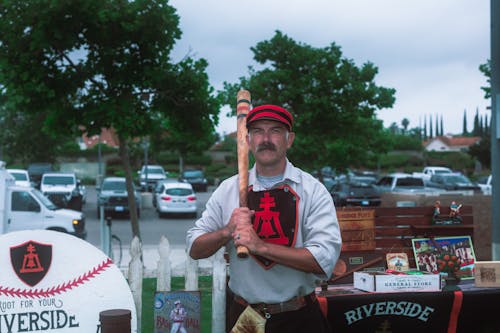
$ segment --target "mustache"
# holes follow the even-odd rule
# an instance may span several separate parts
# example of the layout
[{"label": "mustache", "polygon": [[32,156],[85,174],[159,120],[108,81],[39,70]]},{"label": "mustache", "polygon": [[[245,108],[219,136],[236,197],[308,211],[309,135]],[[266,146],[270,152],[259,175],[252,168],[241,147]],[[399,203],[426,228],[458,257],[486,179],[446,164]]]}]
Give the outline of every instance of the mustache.
[{"label": "mustache", "polygon": [[276,147],[273,143],[269,142],[265,142],[257,146],[257,152],[259,152],[267,149],[272,151],[276,151]]}]

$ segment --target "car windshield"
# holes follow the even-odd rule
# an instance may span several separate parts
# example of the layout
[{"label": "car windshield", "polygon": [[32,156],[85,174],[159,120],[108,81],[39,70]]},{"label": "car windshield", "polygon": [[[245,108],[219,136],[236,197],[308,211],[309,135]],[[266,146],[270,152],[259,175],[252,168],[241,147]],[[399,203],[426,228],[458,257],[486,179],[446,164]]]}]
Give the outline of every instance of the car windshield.
[{"label": "car windshield", "polygon": [[184,177],[189,178],[196,178],[203,177],[203,172],[199,170],[189,170],[191,171],[186,171],[183,173]]},{"label": "car windshield", "polygon": [[159,167],[152,167],[148,166],[146,169],[145,167],[143,172],[146,173],[146,172],[150,174],[162,174],[165,172]]},{"label": "car windshield", "polygon": [[401,178],[397,179],[397,181],[396,185],[399,186],[424,186],[423,181],[423,180],[419,178],[405,177],[406,178]]},{"label": "car windshield", "polygon": [[450,172],[449,170],[443,169],[437,169],[436,171],[435,169],[435,174],[449,174]]},{"label": "car windshield", "polygon": [[21,181],[27,181],[28,179],[27,175],[25,173],[17,172],[8,172],[16,179],[14,180]]},{"label": "car windshield", "polygon": [[183,188],[170,188],[165,191],[166,194],[176,196],[185,196],[190,195],[193,193],[192,190]]},{"label": "car windshield", "polygon": [[43,184],[46,185],[73,185],[75,184],[75,180],[73,177],[69,176],[45,176],[43,179]]},{"label": "car windshield", "polygon": [[42,204],[50,210],[56,210],[57,208],[57,206],[49,199],[38,190],[34,189],[36,190],[33,190],[33,194],[37,197]]},{"label": "car windshield", "polygon": [[126,191],[126,183],[123,181],[105,181],[102,186],[102,190],[105,191]]},{"label": "car windshield", "polygon": [[469,179],[468,180],[465,176],[457,175],[453,175],[455,176],[451,176],[443,177],[445,183],[451,184],[462,183],[471,183]]}]

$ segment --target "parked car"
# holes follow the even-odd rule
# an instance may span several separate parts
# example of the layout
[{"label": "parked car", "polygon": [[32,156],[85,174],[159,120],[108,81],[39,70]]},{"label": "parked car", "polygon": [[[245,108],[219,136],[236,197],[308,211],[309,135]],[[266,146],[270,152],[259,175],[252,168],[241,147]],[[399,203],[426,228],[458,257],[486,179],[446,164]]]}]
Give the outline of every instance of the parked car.
[{"label": "parked car", "polygon": [[166,178],[166,179],[159,181],[156,184],[152,198],[152,204],[155,209],[157,204],[157,203],[155,194],[158,193],[164,184],[169,183],[177,183],[179,182],[177,178]]},{"label": "parked car", "polygon": [[41,192],[53,202],[57,206],[61,208],[68,208],[79,211],[82,211],[83,199],[82,193],[79,188],[80,185],[74,173],[52,172],[54,173],[44,173],[41,180],[40,188]]},{"label": "parked car", "polygon": [[80,238],[85,239],[87,234],[85,227],[85,214],[73,210],[57,207],[45,196],[36,188],[16,185],[14,177],[4,168],[4,163],[0,160],[0,234],[14,231],[43,229],[69,233]]},{"label": "parked car", "polygon": [[29,165],[27,170],[30,178],[30,180],[35,188],[40,189],[40,187],[41,179],[44,173],[52,172],[56,171],[51,163],[47,163],[41,162],[43,163],[33,163]]},{"label": "parked car", "polygon": [[19,186],[31,187],[31,182],[29,176],[28,171],[23,169],[7,169],[7,172],[15,178],[15,184]]},{"label": "parked car", "polygon": [[485,176],[480,178],[477,182],[477,184],[481,189],[484,195],[491,195],[492,193],[492,175],[490,174],[489,176]]},{"label": "parked car", "polygon": [[425,184],[427,184],[427,183],[433,175],[442,174],[449,174],[453,173],[452,169],[451,169],[447,167],[439,166],[428,166],[423,168],[422,172],[414,172],[413,171],[412,176],[416,177],[421,178],[423,179]]},{"label": "parked car", "polygon": [[[110,216],[114,213],[129,215],[129,210],[128,195],[126,187],[126,181],[125,177],[108,177],[103,180],[101,186],[96,190],[98,191],[97,210],[97,216],[100,217],[101,206],[104,208],[104,216]],[[134,186],[134,193],[136,204],[138,217],[140,217],[140,199],[138,193]]]},{"label": "parked car", "polygon": [[179,178],[180,183],[181,182],[190,183],[195,191],[206,192],[208,188],[208,183],[207,179],[206,179],[203,171],[198,169],[193,169],[191,170],[184,170]]},{"label": "parked car", "polygon": [[415,177],[410,174],[404,173],[394,173],[387,175],[383,176],[377,181],[376,185],[380,192],[393,192],[401,194],[430,195],[438,195],[441,191],[437,189],[425,186],[423,178]]},{"label": "parked car", "polygon": [[140,180],[140,185],[141,191],[153,191],[155,188],[158,181],[166,179],[168,175],[167,173],[161,165],[144,165],[138,173]]},{"label": "parked car", "polygon": [[380,206],[381,202],[381,195],[378,189],[372,184],[368,184],[360,182],[340,182],[335,184],[330,191],[336,207],[349,206]]},{"label": "parked car", "polygon": [[165,214],[170,213],[184,213],[194,217],[197,217],[197,200],[196,195],[191,184],[178,182],[163,182],[157,186],[154,196],[155,206],[159,217],[161,217]]},{"label": "parked car", "polygon": [[449,174],[437,174],[432,176],[428,184],[431,187],[442,189],[448,191],[459,191],[463,194],[467,194],[471,195],[475,193],[480,193],[481,189],[478,185],[472,182],[469,178],[464,175],[455,173]]}]

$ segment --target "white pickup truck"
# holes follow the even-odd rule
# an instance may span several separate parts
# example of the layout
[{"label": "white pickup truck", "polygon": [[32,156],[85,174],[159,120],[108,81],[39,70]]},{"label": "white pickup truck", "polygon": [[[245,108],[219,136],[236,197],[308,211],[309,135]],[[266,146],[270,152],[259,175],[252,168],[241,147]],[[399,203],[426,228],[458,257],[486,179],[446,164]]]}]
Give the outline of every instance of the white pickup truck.
[{"label": "white pickup truck", "polygon": [[453,172],[450,168],[446,167],[438,166],[428,166],[423,168],[422,172],[413,172],[412,176],[416,177],[421,178],[423,179],[425,183],[427,183],[433,175],[438,174],[449,173],[453,173]]},{"label": "white pickup truck", "polygon": [[85,216],[83,213],[67,209],[59,209],[46,197],[36,188],[15,185],[15,180],[13,176],[9,174],[5,168],[5,163],[0,160],[0,234],[20,230],[44,229],[65,232],[76,236],[85,240],[87,233],[85,227]]},{"label": "white pickup truck", "polygon": [[492,193],[492,175],[490,174],[489,176],[485,177],[479,181],[478,180],[477,184],[481,189],[484,195],[491,195]]}]

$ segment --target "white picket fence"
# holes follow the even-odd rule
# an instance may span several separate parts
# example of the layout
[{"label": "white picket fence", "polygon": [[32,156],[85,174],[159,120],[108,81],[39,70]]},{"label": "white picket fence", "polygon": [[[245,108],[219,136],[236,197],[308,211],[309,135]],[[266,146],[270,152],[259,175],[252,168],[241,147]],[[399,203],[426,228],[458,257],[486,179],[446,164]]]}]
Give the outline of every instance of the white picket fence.
[{"label": "white picket fence", "polygon": [[[224,333],[226,319],[225,315],[226,303],[227,264],[224,255],[224,250],[222,247],[212,258],[212,282],[212,333]],[[131,243],[130,250],[130,260],[127,273],[129,285],[132,293],[136,308],[137,316],[137,332],[141,333],[142,293],[142,283],[144,275],[144,267],[142,259],[143,250],[140,240],[135,236]],[[170,243],[166,237],[162,236],[158,245],[159,258],[156,272],[157,282],[156,291],[171,291],[171,258]],[[188,254],[185,263],[185,291],[194,291],[198,290],[198,280],[199,274],[198,261],[191,259]]]}]

